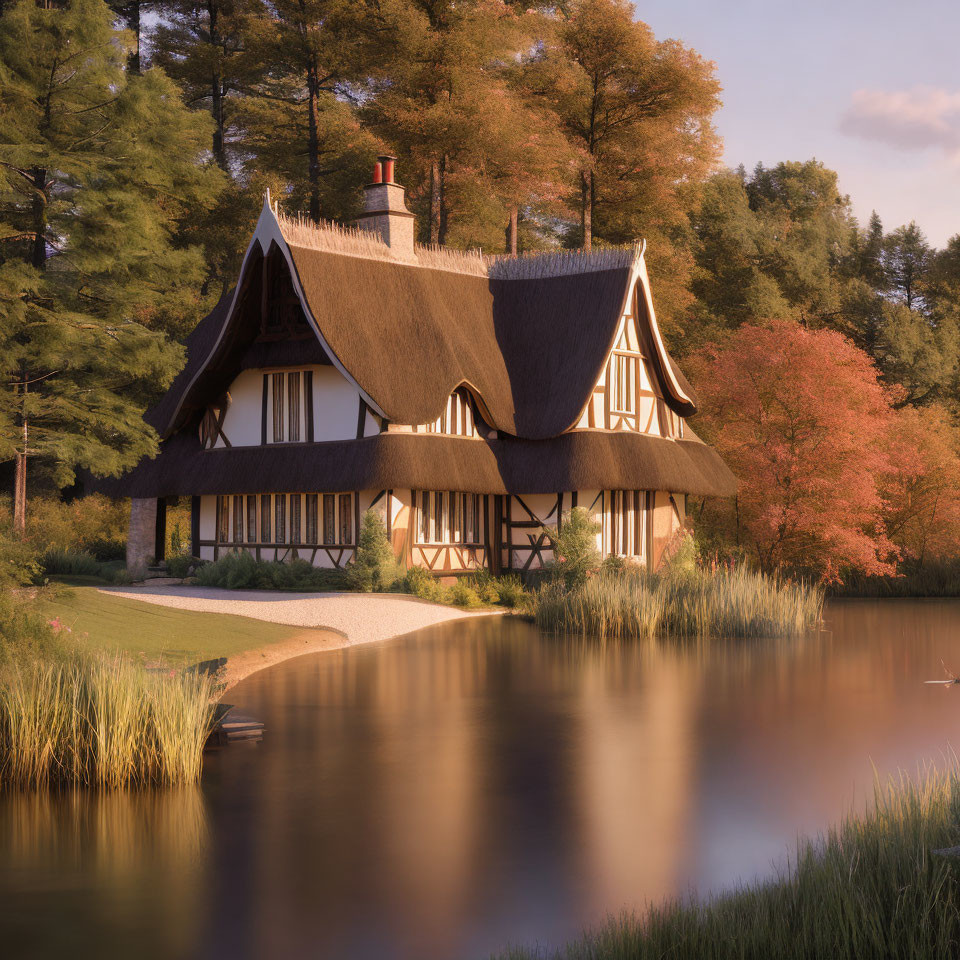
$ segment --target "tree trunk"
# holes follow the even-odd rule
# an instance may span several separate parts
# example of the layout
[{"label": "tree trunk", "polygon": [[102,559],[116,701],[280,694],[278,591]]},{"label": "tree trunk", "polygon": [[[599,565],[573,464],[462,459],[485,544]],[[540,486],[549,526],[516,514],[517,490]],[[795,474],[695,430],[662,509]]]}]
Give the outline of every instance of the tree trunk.
[{"label": "tree trunk", "polygon": [[[22,438],[22,447],[15,455],[15,467],[13,509],[14,529],[15,535],[23,537],[25,533],[27,500],[27,458],[29,454],[29,425],[26,413],[26,400],[30,378],[26,366],[21,363],[19,371],[19,408],[16,418],[16,423]],[[30,258],[31,266],[44,272],[47,258],[46,245],[46,169],[35,167],[32,171],[34,194],[32,209],[34,240],[31,247]]]},{"label": "tree trunk", "polygon": [[310,194],[309,201],[310,218],[317,224],[320,220],[320,201],[319,190],[320,176],[318,114],[319,82],[315,63],[311,63],[308,72],[307,78],[309,113],[308,148],[309,165],[308,172]]},{"label": "tree trunk", "polygon": [[140,55],[141,39],[141,3],[137,0],[133,0],[128,4],[126,17],[129,30],[134,34],[134,47],[128,58],[128,69],[130,73],[139,75],[141,71],[141,59]]},{"label": "tree trunk", "polygon": [[513,206],[510,211],[509,219],[506,229],[506,238],[505,251],[508,255],[515,256],[518,254],[518,237],[519,211],[517,206]]},{"label": "tree trunk", "polygon": [[445,179],[448,163],[448,159],[445,154],[441,159],[440,170],[440,197],[439,218],[438,241],[441,246],[446,244],[448,229],[448,209],[445,185]]},{"label": "tree trunk", "polygon": [[592,248],[592,227],[594,194],[593,175],[592,171],[584,171],[581,175],[581,216],[582,238],[582,249],[589,252]]},{"label": "tree trunk", "polygon": [[15,468],[13,510],[14,535],[21,538],[25,536],[27,499],[26,495],[28,443],[29,438],[28,423],[25,413],[25,409],[27,389],[27,376],[25,371],[21,366],[20,403],[20,409],[17,415],[17,423],[22,433],[22,449],[16,452],[15,459]]},{"label": "tree trunk", "polygon": [[225,147],[225,138],[223,104],[223,83],[220,65],[218,57],[219,53],[218,16],[219,11],[216,0],[208,0],[207,7],[209,22],[209,43],[215,59],[215,63],[211,79],[211,112],[214,120],[213,147],[213,156],[219,167],[227,172],[227,161]]},{"label": "tree trunk", "polygon": [[429,241],[433,244],[441,244],[445,243],[447,228],[445,185],[445,178],[447,159],[445,154],[439,161],[435,160],[431,165],[430,184],[430,230]]}]

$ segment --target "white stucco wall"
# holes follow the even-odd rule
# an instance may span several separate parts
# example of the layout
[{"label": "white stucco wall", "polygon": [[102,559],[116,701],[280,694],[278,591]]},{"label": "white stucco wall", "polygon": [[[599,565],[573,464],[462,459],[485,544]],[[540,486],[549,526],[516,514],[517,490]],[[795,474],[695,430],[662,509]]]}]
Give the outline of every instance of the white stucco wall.
[{"label": "white stucco wall", "polygon": [[[225,417],[223,431],[233,446],[260,445],[261,432],[264,374],[268,375],[267,416],[267,440],[272,443],[273,417],[273,381],[270,374],[312,371],[314,438],[315,442],[352,439],[356,438],[359,413],[360,393],[335,367],[324,365],[312,365],[299,368],[245,370],[238,375],[229,388],[231,402]],[[379,434],[379,423],[369,411],[365,415],[364,436]],[[300,441],[306,440],[306,417],[301,414]],[[287,396],[284,400],[284,424],[287,422]],[[215,446],[225,445],[219,437]]]}]

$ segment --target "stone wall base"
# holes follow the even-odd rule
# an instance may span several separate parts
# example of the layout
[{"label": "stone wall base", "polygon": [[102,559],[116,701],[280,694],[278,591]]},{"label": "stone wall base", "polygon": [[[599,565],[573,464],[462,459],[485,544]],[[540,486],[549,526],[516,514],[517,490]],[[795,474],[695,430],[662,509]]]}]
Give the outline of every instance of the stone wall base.
[{"label": "stone wall base", "polygon": [[148,565],[156,556],[157,498],[132,498],[126,553],[126,568],[132,576],[145,575]]}]

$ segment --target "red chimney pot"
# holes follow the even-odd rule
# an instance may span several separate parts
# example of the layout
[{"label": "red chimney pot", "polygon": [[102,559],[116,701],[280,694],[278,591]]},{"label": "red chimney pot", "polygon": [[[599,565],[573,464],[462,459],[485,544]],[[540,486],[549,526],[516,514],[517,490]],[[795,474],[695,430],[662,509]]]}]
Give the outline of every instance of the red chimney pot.
[{"label": "red chimney pot", "polygon": [[371,182],[378,184],[383,181],[382,170],[382,165],[379,160],[375,162],[374,168],[373,181]]},{"label": "red chimney pot", "polygon": [[378,158],[383,170],[383,182],[388,183],[395,183],[394,176],[395,157],[387,155],[383,155]]}]

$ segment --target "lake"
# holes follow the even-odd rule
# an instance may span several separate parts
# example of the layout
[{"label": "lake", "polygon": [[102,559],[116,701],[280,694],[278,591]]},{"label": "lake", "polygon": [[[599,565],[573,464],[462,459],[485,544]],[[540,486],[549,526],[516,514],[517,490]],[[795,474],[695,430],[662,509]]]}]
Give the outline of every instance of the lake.
[{"label": "lake", "polygon": [[267,723],[262,744],[236,744],[208,755],[203,782],[197,789],[98,796],[84,793],[0,797],[0,945],[10,958],[328,958],[368,960],[474,960],[512,943],[556,945],[612,912],[696,890],[704,893],[773,873],[801,833],[815,833],[870,799],[874,777],[949,757],[960,722],[960,689],[923,685],[960,667],[960,602],[852,601],[828,604],[824,632],[798,641],[599,645],[544,636],[524,621],[481,618],[434,627],[397,641],[296,658],[250,676],[226,698]]}]

